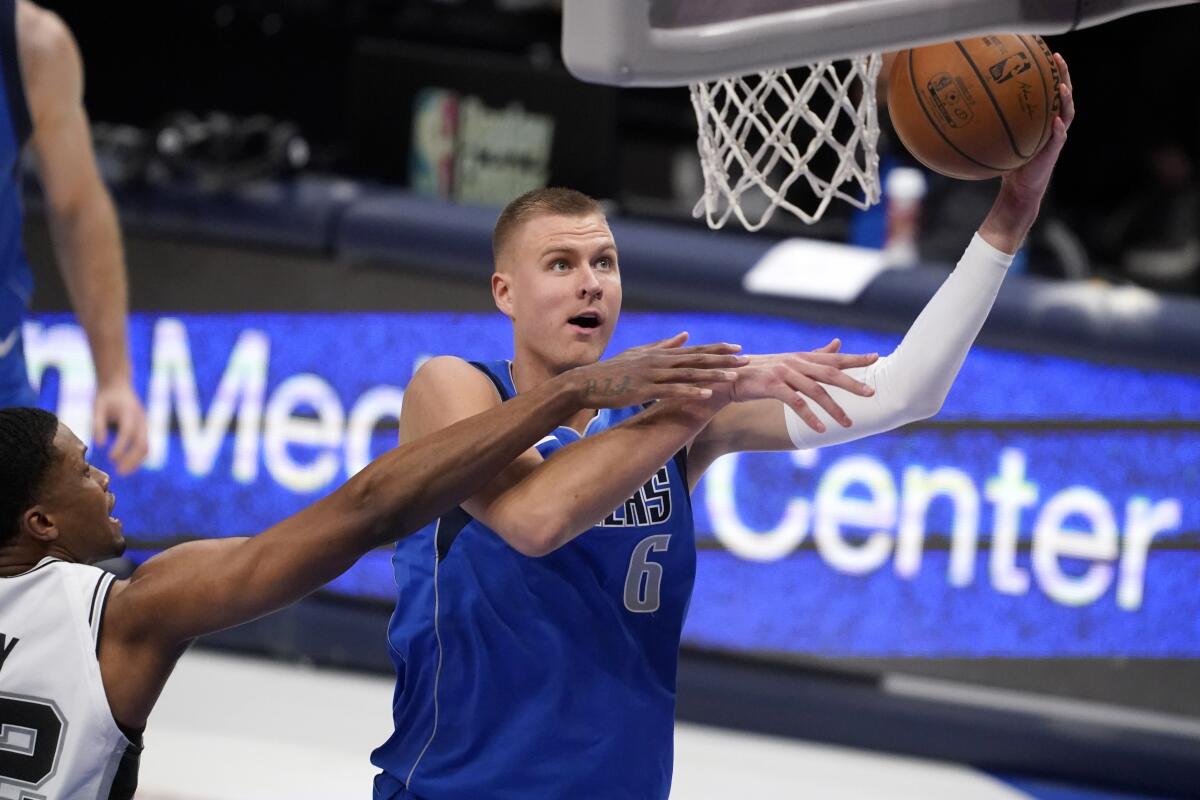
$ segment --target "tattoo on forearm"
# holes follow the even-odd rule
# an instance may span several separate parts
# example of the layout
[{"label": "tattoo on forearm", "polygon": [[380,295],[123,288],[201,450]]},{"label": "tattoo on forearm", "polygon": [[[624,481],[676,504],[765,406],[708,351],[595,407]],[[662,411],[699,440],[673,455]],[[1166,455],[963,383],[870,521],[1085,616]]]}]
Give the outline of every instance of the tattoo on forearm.
[{"label": "tattoo on forearm", "polygon": [[633,382],[631,377],[627,375],[618,379],[608,378],[601,382],[594,380],[588,380],[585,389],[585,395],[589,397],[615,397],[627,393],[632,387]]}]

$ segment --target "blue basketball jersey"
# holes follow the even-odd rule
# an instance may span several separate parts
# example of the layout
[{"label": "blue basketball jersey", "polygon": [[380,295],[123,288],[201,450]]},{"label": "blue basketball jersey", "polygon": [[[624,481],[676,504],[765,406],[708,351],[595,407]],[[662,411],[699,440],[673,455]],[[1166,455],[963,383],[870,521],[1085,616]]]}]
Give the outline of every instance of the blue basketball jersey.
[{"label": "blue basketball jersey", "polygon": [[[505,543],[499,535],[459,508],[397,544],[393,558],[398,603],[389,627],[390,652],[397,672],[393,735],[371,755],[382,772],[375,781],[375,797],[432,800],[552,800],[556,799],[659,800],[668,797],[672,771],[676,673],[681,630],[694,583],[696,558],[692,515],[683,450],[602,522],[544,558],[525,557]],[[505,400],[516,394],[509,362],[479,364]],[[582,438],[573,428],[559,427],[536,445],[545,459]],[[641,407],[599,411],[582,435],[594,435],[637,414]]]},{"label": "blue basketball jersey", "polygon": [[21,151],[32,130],[17,53],[15,13],[15,0],[0,0],[0,405],[29,404],[32,397],[26,373],[20,330],[32,293],[32,277],[22,244],[21,168],[20,163]]}]

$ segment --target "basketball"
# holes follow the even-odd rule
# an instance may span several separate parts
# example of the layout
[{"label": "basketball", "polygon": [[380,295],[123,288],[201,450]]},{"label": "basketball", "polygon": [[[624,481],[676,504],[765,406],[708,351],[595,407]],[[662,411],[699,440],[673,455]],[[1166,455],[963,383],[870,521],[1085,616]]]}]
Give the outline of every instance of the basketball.
[{"label": "basketball", "polygon": [[887,92],[888,109],[896,132],[908,151],[927,168],[953,178],[975,180],[995,177],[1025,164],[1039,152],[1051,135],[1053,118],[1059,112],[1059,73],[1049,48],[1039,35],[998,34],[899,51],[892,65]]}]

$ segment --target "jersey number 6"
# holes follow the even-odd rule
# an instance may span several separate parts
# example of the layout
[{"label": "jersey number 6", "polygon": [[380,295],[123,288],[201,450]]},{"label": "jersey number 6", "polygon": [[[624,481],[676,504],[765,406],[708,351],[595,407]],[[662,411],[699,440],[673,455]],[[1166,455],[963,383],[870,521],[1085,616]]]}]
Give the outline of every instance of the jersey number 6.
[{"label": "jersey number 6", "polygon": [[629,611],[636,613],[651,613],[659,610],[663,565],[649,559],[650,552],[664,552],[668,550],[670,534],[659,534],[647,537],[638,543],[632,554],[624,589],[624,604]]}]

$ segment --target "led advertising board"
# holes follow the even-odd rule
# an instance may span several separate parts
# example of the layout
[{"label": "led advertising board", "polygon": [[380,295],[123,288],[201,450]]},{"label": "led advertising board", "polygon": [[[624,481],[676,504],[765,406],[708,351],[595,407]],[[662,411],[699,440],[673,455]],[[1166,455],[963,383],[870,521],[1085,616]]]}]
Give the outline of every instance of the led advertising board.
[{"label": "led advertising board", "polygon": [[[727,456],[713,465],[693,495],[699,547],[697,581],[685,633],[688,643],[746,651],[848,657],[1200,657],[1200,377],[977,346],[973,349],[941,412],[931,420],[888,434],[822,450]],[[425,358],[448,353],[481,360],[510,356],[509,323],[499,315],[432,313],[352,314],[135,315],[131,321],[132,356],[150,420],[150,454],[142,471],[114,481],[120,515],[136,559],[185,538],[254,534],[320,497],[395,443],[404,387]],[[732,315],[628,313],[609,352],[688,329],[694,341],[735,341],[751,353],[812,349],[840,335],[848,352],[891,351],[899,337],[865,330]],[[44,402],[86,440],[94,381],[83,331],[66,316],[40,316],[25,326],[29,370]],[[371,553],[327,591],[388,603],[394,598],[388,553]]]}]

